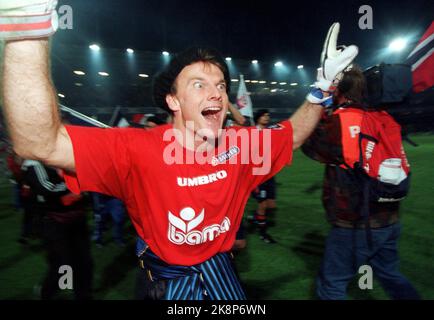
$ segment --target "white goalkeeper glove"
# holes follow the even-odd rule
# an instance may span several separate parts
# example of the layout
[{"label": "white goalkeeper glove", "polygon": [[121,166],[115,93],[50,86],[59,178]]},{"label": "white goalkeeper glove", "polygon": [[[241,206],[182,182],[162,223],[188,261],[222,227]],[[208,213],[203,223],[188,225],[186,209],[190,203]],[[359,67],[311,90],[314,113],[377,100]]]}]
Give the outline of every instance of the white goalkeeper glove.
[{"label": "white goalkeeper glove", "polygon": [[51,35],[57,30],[58,24],[58,18],[56,10],[58,0],[0,0],[0,39],[5,40],[19,40],[37,38],[47,37]]},{"label": "white goalkeeper glove", "polygon": [[343,71],[349,67],[357,55],[358,53],[358,48],[354,44],[347,47],[343,46],[337,47],[337,39],[340,28],[340,24],[336,22],[330,28],[324,43],[323,50],[321,56],[321,69],[318,75],[316,86],[324,91],[329,91],[330,88],[334,80],[339,79]]},{"label": "white goalkeeper glove", "polygon": [[[336,22],[330,27],[324,43],[323,50],[321,56],[321,66],[318,70],[317,80],[314,86],[322,91],[327,92],[333,91],[333,87],[341,78],[343,71],[351,67],[352,62],[358,54],[358,50],[357,46],[353,45],[347,47],[343,46],[337,47],[337,39],[339,32],[340,24]],[[309,93],[306,99],[312,103],[322,103],[327,100],[330,100],[330,97],[319,98],[318,92],[314,93]]]}]

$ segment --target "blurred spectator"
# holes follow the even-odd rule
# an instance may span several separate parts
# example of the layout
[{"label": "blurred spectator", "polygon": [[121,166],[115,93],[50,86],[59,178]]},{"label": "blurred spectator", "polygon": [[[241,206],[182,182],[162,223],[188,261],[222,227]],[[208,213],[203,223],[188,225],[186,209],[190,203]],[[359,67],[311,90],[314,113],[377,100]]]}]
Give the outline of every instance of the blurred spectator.
[{"label": "blurred spectator", "polygon": [[24,176],[23,181],[35,196],[33,205],[43,216],[43,228],[42,235],[47,253],[48,271],[42,286],[40,294],[42,299],[54,299],[59,289],[59,278],[63,275],[58,272],[61,266],[70,266],[73,271],[73,291],[76,299],[91,299],[93,264],[90,252],[90,242],[83,199],[81,195],[76,195],[70,192],[65,185],[62,172],[44,165],[37,161],[25,160],[23,164]]},{"label": "blurred spectator", "polygon": [[113,228],[112,232],[113,238],[117,245],[121,246],[125,246],[125,241],[123,235],[123,228],[125,220],[126,215],[125,208],[121,200],[115,198],[98,193],[91,193],[93,204],[94,216],[94,220],[95,224],[92,238],[96,243],[99,247],[103,245],[103,233],[107,223],[108,223],[108,218],[111,217],[113,224]]}]

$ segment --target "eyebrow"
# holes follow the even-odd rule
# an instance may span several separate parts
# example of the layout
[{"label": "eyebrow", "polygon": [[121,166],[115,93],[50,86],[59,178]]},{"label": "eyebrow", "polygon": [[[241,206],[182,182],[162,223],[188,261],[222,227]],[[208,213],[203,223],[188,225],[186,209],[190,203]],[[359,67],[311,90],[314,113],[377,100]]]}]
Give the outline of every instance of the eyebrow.
[{"label": "eyebrow", "polygon": [[[206,81],[206,79],[199,77],[192,77],[194,78],[190,78],[188,81],[188,83],[189,83],[196,80],[205,81]],[[216,84],[220,84],[222,83],[226,84],[226,81],[223,79],[222,79]]]}]

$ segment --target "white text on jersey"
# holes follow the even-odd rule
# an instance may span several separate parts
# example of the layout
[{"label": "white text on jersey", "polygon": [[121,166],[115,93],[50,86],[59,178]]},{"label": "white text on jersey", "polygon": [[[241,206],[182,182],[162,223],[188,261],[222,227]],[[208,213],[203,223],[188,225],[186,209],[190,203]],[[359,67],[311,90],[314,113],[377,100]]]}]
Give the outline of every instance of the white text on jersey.
[{"label": "white text on jersey", "polygon": [[209,184],[226,178],[228,173],[224,170],[222,170],[208,175],[206,175],[190,178],[181,177],[177,177],[177,183],[180,187],[184,187],[188,186],[189,187],[203,185]]}]

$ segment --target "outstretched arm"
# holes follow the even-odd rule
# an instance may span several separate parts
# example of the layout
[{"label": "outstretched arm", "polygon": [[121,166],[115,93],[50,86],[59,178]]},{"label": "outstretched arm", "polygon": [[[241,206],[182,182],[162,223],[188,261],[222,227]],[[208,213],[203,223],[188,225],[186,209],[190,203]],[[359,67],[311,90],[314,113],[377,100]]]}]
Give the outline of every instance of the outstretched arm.
[{"label": "outstretched arm", "polygon": [[291,123],[293,128],[293,149],[299,148],[310,135],[316,126],[320,119],[323,111],[322,105],[310,103],[309,101],[305,101],[299,108],[290,118]]},{"label": "outstretched arm", "polygon": [[32,159],[41,161],[49,165],[74,171],[74,160],[71,140],[61,122],[57,104],[56,94],[50,78],[49,63],[49,47],[48,38],[34,40],[7,41],[4,49],[2,85],[4,110],[10,134],[16,153],[24,159]]},{"label": "outstretched arm", "polygon": [[238,108],[234,106],[230,101],[228,104],[228,108],[231,113],[233,118],[238,125],[243,125],[246,123],[246,119],[241,113],[238,109]]}]

